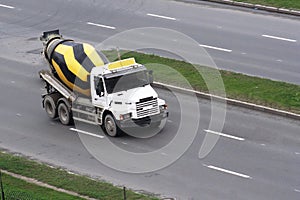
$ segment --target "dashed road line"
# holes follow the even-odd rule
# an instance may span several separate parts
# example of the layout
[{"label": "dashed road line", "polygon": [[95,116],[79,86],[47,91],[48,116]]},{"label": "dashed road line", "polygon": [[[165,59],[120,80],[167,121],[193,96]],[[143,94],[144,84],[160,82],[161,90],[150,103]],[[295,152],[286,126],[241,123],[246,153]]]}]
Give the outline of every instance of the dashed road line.
[{"label": "dashed road line", "polygon": [[109,29],[113,29],[113,30],[117,28],[115,27],[106,25],[100,24],[89,22],[87,22],[88,25],[92,25],[95,26]]},{"label": "dashed road line", "polygon": [[77,132],[83,134],[95,137],[102,139],[105,137],[100,135],[99,135],[85,131],[73,128],[70,128],[69,130]]},{"label": "dashed road line", "polygon": [[208,168],[222,172],[233,175],[248,179],[252,179],[252,177],[248,175],[240,173],[225,169],[211,165],[206,165],[204,164],[202,165]]},{"label": "dashed road line", "polygon": [[300,155],[300,152],[295,152],[296,155]]},{"label": "dashed road line", "polygon": [[268,35],[261,35],[264,37],[274,39],[285,41],[292,42],[297,42],[297,40],[285,38],[276,36]]},{"label": "dashed road line", "polygon": [[232,139],[234,139],[239,141],[243,141],[246,139],[239,137],[230,135],[223,133],[210,130],[204,130],[205,132],[218,135]]},{"label": "dashed road line", "polygon": [[1,4],[0,3],[0,7],[11,9],[14,9],[15,7],[7,5]]},{"label": "dashed road line", "polygon": [[295,192],[299,192],[300,194],[300,190],[296,189],[294,189]]},{"label": "dashed road line", "polygon": [[175,18],[166,16],[160,15],[149,13],[146,14],[149,16],[155,17],[159,18],[171,20],[175,21],[177,19]]},{"label": "dashed road line", "polygon": [[218,47],[211,46],[202,44],[199,44],[199,46],[206,48],[217,50],[227,52],[232,52],[232,50]]}]

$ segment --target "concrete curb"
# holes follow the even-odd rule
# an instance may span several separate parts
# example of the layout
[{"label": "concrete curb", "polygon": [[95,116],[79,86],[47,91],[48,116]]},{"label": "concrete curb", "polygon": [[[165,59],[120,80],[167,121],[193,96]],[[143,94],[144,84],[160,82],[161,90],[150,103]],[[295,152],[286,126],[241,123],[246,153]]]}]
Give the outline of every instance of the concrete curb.
[{"label": "concrete curb", "polygon": [[170,90],[180,92],[186,94],[195,94],[197,97],[222,102],[226,102],[227,104],[241,107],[258,111],[264,112],[270,114],[276,115],[293,119],[298,120],[300,120],[300,114],[298,114],[282,110],[272,108],[268,107],[245,102],[237,100],[209,94],[193,90],[181,88],[179,87],[166,84],[158,82],[153,82],[153,86],[160,88],[169,88]]},{"label": "concrete curb", "polygon": [[242,7],[254,9],[267,11],[272,12],[280,13],[283,14],[287,14],[296,16],[300,16],[300,11],[296,10],[281,8],[274,7],[261,5],[259,4],[254,4],[242,2],[239,2],[231,0],[197,0],[200,1],[207,1],[216,3],[220,3],[230,5]]}]

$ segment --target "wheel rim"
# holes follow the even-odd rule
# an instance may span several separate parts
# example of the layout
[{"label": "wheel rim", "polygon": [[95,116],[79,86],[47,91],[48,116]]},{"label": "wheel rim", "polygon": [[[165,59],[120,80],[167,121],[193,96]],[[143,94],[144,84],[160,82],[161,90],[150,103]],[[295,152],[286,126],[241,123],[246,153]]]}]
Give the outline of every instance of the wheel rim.
[{"label": "wheel rim", "polygon": [[67,121],[68,117],[67,111],[63,108],[62,107],[60,114],[63,121]]},{"label": "wheel rim", "polygon": [[105,128],[107,132],[110,136],[115,136],[116,134],[116,126],[113,120],[110,116],[107,116],[106,119],[105,124]]},{"label": "wheel rim", "polygon": [[57,112],[54,100],[53,99],[51,96],[46,96],[48,97],[45,97],[44,103],[44,107],[46,112],[49,118],[50,117],[52,119],[56,118],[57,116]]},{"label": "wheel rim", "polygon": [[46,112],[50,115],[54,114],[53,113],[53,108],[50,102],[47,101],[46,104]]},{"label": "wheel rim", "polygon": [[64,104],[60,104],[59,108],[57,109],[59,109],[58,113],[59,111],[59,116],[60,120],[63,124],[67,125],[69,124],[70,116],[69,112],[67,108]]}]

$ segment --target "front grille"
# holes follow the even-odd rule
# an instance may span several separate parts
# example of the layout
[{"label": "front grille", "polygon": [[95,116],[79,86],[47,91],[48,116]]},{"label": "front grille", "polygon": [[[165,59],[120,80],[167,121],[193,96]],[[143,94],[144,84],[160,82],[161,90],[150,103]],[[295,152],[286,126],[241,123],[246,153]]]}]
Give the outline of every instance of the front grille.
[{"label": "front grille", "polygon": [[153,115],[158,113],[159,111],[158,102],[157,98],[150,97],[148,98],[142,99],[138,102],[136,103],[137,117],[139,118]]}]

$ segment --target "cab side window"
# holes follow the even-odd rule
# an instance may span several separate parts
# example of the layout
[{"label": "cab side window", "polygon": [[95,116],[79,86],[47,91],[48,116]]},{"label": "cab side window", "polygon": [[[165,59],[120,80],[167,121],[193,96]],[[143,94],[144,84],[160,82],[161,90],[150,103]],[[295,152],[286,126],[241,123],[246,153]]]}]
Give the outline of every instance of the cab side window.
[{"label": "cab side window", "polygon": [[98,77],[95,77],[95,84],[96,94],[101,97],[102,96],[104,95],[104,88],[102,78]]}]

